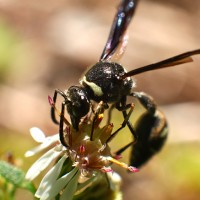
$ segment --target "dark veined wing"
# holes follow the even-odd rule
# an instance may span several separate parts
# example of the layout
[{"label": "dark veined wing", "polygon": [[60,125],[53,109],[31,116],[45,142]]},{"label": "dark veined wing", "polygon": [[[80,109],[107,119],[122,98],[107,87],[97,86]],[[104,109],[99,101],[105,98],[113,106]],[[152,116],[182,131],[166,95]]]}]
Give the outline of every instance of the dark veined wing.
[{"label": "dark veined wing", "polygon": [[200,49],[197,49],[195,50],[183,53],[173,57],[167,59],[162,61],[145,66],[132,70],[128,72],[121,77],[123,79],[127,77],[133,76],[138,74],[143,73],[147,71],[157,70],[158,69],[170,67],[186,63],[194,61],[193,60],[191,56],[193,56],[199,54],[200,54]]},{"label": "dark veined wing", "polygon": [[114,54],[119,54],[115,57],[120,57],[123,53],[126,45],[127,43],[127,36],[126,31],[129,24],[131,20],[135,10],[137,4],[137,0],[121,0],[121,2],[119,6],[113,22],[109,36],[107,42],[100,58],[100,61],[110,60]]}]

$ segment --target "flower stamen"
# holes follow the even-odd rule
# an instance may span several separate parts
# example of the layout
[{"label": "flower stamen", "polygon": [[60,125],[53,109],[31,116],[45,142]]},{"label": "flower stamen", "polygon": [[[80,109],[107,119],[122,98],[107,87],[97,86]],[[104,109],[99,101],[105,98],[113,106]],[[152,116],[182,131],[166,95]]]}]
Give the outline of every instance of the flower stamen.
[{"label": "flower stamen", "polygon": [[140,170],[132,166],[129,166],[125,163],[119,161],[109,156],[107,158],[109,161],[122,167],[129,170],[129,171],[134,172],[134,173],[139,171]]}]

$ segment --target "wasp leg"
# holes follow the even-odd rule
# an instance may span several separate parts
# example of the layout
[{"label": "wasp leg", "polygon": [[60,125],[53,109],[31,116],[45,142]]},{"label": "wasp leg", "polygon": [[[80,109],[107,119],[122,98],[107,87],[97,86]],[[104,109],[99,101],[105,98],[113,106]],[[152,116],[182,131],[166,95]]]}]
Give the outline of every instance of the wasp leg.
[{"label": "wasp leg", "polygon": [[104,110],[108,108],[108,105],[104,103],[103,102],[102,100],[98,105],[95,112],[94,113],[94,117],[92,123],[92,127],[90,137],[90,141],[93,141],[93,135],[95,127],[95,126],[99,125],[99,124],[101,121],[103,117]]},{"label": "wasp leg", "polygon": [[[122,153],[128,148],[137,142],[137,139],[138,137],[134,129],[132,124],[129,119],[130,119],[130,117],[133,111],[134,106],[133,102],[132,104],[126,104],[126,97],[124,97],[121,101],[121,107],[120,104],[116,104],[116,108],[120,111],[122,111],[124,119],[124,122],[123,122],[121,127],[110,136],[112,137],[117,133],[123,128],[127,125],[131,133],[134,137],[134,140],[129,143],[123,147],[118,150],[118,151],[114,154],[119,155]],[[128,114],[127,114],[126,110],[131,107],[131,109]]]},{"label": "wasp leg", "polygon": [[117,134],[117,133],[127,125],[129,121],[129,119],[134,109],[134,104],[130,104],[129,108],[130,106],[130,109],[128,113],[124,119],[123,123],[122,123],[120,128],[119,128],[113,133],[112,134],[107,140],[106,143],[110,142]]},{"label": "wasp leg", "polygon": [[68,147],[68,144],[66,143],[63,129],[64,125],[65,117],[64,118],[65,105],[66,105],[64,101],[62,104],[60,116],[59,130],[59,134],[60,140],[63,146]]},{"label": "wasp leg", "polygon": [[112,115],[111,117],[113,109],[115,108],[115,104],[113,104],[109,109],[108,111],[107,124],[110,124],[111,122],[111,121]]},{"label": "wasp leg", "polygon": [[[122,111],[122,112],[124,119],[126,119],[128,115],[126,111],[127,109],[131,107],[133,103],[131,104],[127,104],[126,101],[126,97],[125,95],[123,99],[122,97],[120,104],[116,104],[116,108],[120,111]],[[138,140],[137,139],[137,135],[134,129],[132,124],[129,119],[131,117],[128,117],[128,119],[126,123],[130,131],[134,138],[134,141]],[[121,107],[120,105],[121,103]]]},{"label": "wasp leg", "polygon": [[127,149],[132,146],[137,142],[134,141],[132,141],[126,145],[118,150],[117,151],[116,153],[115,151],[115,155],[120,155]]},{"label": "wasp leg", "polygon": [[161,150],[167,138],[168,130],[168,126],[164,114],[158,109],[156,104],[152,97],[142,92],[136,92],[131,95],[136,98],[137,98],[139,102],[143,105],[146,110],[140,117],[137,121],[135,125],[135,130],[138,136],[137,142],[133,145],[132,152],[131,150],[130,164],[136,167],[140,167],[141,166],[145,163],[154,155]]},{"label": "wasp leg", "polygon": [[[52,121],[56,124],[60,124],[59,123],[55,116],[55,106],[51,106],[51,117]],[[61,90],[57,89],[56,89],[54,93],[53,100],[53,104],[56,104],[57,96],[57,94],[59,94],[64,97],[65,97],[65,95]]]},{"label": "wasp leg", "polygon": [[129,114],[128,115],[125,109],[124,111],[122,111],[124,118],[125,119],[127,119],[127,116],[128,118],[128,119],[126,124],[127,124],[128,127],[134,138],[135,139],[123,147],[121,148],[116,152],[115,151],[115,155],[120,155],[127,149],[132,146],[136,143],[137,143],[138,137],[138,135],[136,133],[135,129],[134,129],[132,124],[129,119],[130,117],[129,115],[129,117],[128,116]]}]

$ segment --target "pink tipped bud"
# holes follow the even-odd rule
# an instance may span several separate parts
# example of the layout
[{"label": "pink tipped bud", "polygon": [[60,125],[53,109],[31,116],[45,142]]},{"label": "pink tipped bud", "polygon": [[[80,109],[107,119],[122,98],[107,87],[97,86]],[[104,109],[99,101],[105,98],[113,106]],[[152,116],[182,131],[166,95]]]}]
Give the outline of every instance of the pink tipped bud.
[{"label": "pink tipped bud", "polygon": [[50,105],[53,106],[54,104],[54,103],[53,99],[49,96],[48,95],[48,100]]},{"label": "pink tipped bud", "polygon": [[139,172],[139,169],[132,166],[130,166],[129,165],[128,170],[134,173],[137,172]]},{"label": "pink tipped bud", "polygon": [[85,152],[86,150],[84,145],[80,145],[79,150],[81,154]]},{"label": "pink tipped bud", "polygon": [[123,157],[122,156],[121,154],[117,154],[113,157],[117,160],[119,160]]},{"label": "pink tipped bud", "polygon": [[111,123],[109,124],[112,129],[114,127],[113,123]]},{"label": "pink tipped bud", "polygon": [[109,167],[103,167],[102,166],[101,171],[106,172],[106,173],[113,172],[113,170]]}]

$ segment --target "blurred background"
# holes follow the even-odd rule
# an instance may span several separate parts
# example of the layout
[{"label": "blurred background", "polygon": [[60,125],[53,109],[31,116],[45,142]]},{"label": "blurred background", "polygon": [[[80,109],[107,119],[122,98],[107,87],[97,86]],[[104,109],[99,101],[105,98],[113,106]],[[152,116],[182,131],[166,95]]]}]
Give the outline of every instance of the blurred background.
[{"label": "blurred background", "polygon": [[[4,156],[6,152],[13,152],[14,156],[23,158],[22,166],[26,170],[31,164],[30,159],[23,159],[24,152],[35,145],[29,135],[29,129],[34,126],[40,127],[46,134],[53,134],[58,132],[58,127],[52,123],[50,116],[50,107],[47,99],[48,95],[52,96],[56,87],[62,90],[76,84],[87,67],[98,61],[104,47],[119,0],[103,0],[99,1],[89,0],[45,0],[41,1],[27,0],[0,0],[0,157]],[[123,187],[125,200],[150,200],[154,199],[169,200],[174,199],[191,200],[199,199],[200,193],[200,63],[200,56],[194,56],[194,62],[171,68],[146,73],[135,77],[137,81],[137,91],[144,91],[152,95],[166,115],[170,128],[170,133],[167,144],[161,153],[145,166],[135,176],[121,172],[124,177]],[[191,1],[185,0],[141,0],[139,4],[134,18],[129,28],[129,43],[125,53],[120,63],[129,70],[174,56],[183,52],[200,48],[200,0]],[[128,132],[126,128],[119,137],[123,138],[126,145]],[[120,124],[122,120],[120,112],[115,124]],[[27,197],[23,195],[23,199],[30,199]],[[119,143],[116,138],[116,145]]]}]

